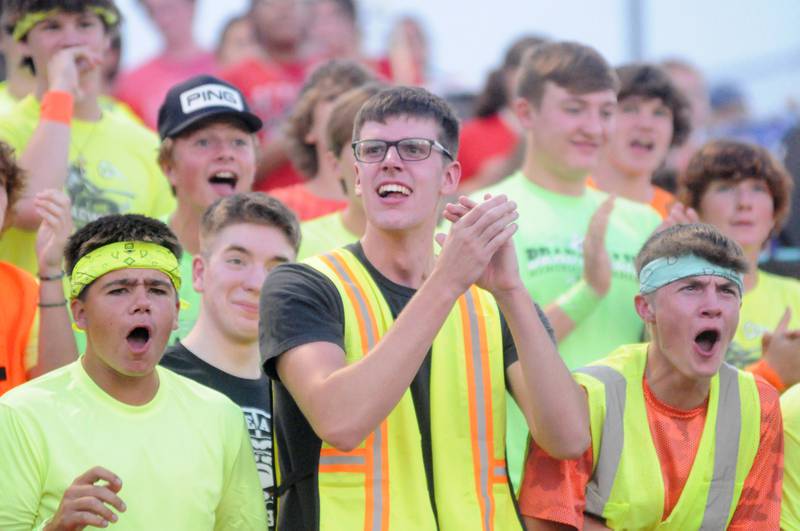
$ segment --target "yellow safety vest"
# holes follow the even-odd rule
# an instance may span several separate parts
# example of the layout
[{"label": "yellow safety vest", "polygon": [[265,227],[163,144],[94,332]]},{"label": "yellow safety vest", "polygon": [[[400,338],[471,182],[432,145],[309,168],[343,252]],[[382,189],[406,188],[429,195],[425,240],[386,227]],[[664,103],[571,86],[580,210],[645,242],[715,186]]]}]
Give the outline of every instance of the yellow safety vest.
[{"label": "yellow safety vest", "polygon": [[662,522],[665,494],[660,464],[650,432],[644,397],[643,382],[647,358],[647,344],[621,346],[606,358],[574,372],[575,378],[588,391],[593,447],[593,474],[586,491],[586,512],[604,517],[610,529],[721,530],[726,528],[737,506],[745,480],[752,466],[760,441],[760,400],[753,376],[724,363],[711,381],[705,425],[692,467],[680,497],[668,518]]},{"label": "yellow safety vest", "polygon": [[[342,452],[323,442],[318,467],[319,519],[321,530],[403,531],[408,530],[520,530],[521,525],[509,483],[505,459],[505,373],[499,312],[492,295],[474,286],[457,301],[433,343],[430,383],[430,417],[436,515],[432,509],[422,454],[420,430],[410,391],[406,391],[398,404],[374,432],[357,448],[349,452]],[[351,252],[341,249],[305,261],[330,279],[340,294],[344,311],[344,340],[347,363],[353,363],[369,352],[391,326],[393,318],[388,305],[370,274]]]}]

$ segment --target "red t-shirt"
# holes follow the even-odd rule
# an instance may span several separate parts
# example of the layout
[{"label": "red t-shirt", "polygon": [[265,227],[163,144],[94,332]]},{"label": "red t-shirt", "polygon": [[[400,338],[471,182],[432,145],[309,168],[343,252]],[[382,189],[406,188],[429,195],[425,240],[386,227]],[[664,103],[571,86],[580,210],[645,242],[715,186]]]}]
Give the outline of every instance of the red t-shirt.
[{"label": "red t-shirt", "polygon": [[[267,142],[274,138],[296,100],[312,62],[304,60],[292,63],[267,62],[255,59],[249,59],[220,72],[219,76],[239,88],[247,99],[252,111],[262,119],[264,126],[262,138]],[[268,174],[259,177],[254,188],[261,191],[282,187],[301,182],[303,178],[288,161]]]},{"label": "red t-shirt", "polygon": [[[752,467],[746,479],[738,505],[728,530],[779,529],[782,475],[783,471],[783,434],[778,395],[774,388],[760,378],[756,378],[761,407],[760,444]],[[584,521],[585,491],[592,474],[593,454],[591,446],[579,460],[555,460],[532,442],[520,494],[519,505],[521,514],[533,518],[561,523],[581,529]],[[668,517],[678,501],[691,469],[705,423],[707,404],[687,411],[674,408],[659,401],[644,380],[645,402],[651,434],[661,466],[665,489],[664,511],[662,519]]]},{"label": "red t-shirt", "polygon": [[347,205],[347,200],[333,200],[319,197],[311,193],[304,182],[293,185],[276,189],[272,189],[268,193],[282,202],[291,210],[295,213],[301,222],[309,220],[334,212],[344,209]]},{"label": "red t-shirt", "polygon": [[512,152],[518,140],[518,135],[501,119],[499,113],[486,117],[472,119],[464,124],[461,132],[458,158],[462,168],[461,181],[466,182],[480,172],[484,164],[493,159],[508,157]]}]

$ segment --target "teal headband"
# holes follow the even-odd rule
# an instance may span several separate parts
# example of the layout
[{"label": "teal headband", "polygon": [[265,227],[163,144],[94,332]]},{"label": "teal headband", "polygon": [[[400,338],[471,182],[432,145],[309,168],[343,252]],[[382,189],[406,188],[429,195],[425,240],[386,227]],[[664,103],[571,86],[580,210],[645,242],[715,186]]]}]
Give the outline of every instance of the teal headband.
[{"label": "teal headband", "polygon": [[704,259],[692,254],[688,254],[678,257],[664,257],[653,260],[644,266],[639,274],[640,288],[640,293],[645,294],[651,293],[668,284],[684,278],[698,276],[718,276],[734,282],[738,287],[740,296],[743,292],[743,284],[742,275],[734,270],[716,265]]}]

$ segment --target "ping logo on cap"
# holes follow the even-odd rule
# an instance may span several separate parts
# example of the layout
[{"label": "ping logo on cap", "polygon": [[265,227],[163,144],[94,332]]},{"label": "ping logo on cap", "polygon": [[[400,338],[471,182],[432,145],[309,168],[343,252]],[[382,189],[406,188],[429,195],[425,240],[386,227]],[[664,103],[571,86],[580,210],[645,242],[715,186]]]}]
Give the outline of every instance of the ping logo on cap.
[{"label": "ping logo on cap", "polygon": [[205,84],[182,93],[180,96],[181,107],[184,114],[189,114],[208,107],[215,107],[220,106],[229,107],[238,111],[244,111],[244,104],[241,95],[236,91],[224,85],[216,84]]}]

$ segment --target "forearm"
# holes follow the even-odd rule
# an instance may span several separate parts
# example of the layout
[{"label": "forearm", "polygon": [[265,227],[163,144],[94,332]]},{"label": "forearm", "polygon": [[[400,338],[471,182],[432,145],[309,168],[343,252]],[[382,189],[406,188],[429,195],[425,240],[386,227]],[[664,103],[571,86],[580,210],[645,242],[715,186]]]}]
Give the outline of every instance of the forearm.
[{"label": "forearm", "polygon": [[[39,299],[40,303],[39,316],[38,358],[37,363],[29,372],[29,377],[36,377],[65,365],[77,359],[77,349],[65,297],[64,289],[61,279],[56,280],[40,280]],[[55,277],[61,272],[57,269],[48,270],[40,269],[39,275],[46,277]]]},{"label": "forearm", "polygon": [[566,338],[575,328],[575,324],[557,304],[552,303],[545,308],[544,312],[550,323],[557,341],[559,342]]},{"label": "forearm", "polygon": [[595,309],[602,297],[591,286],[585,278],[580,280],[554,300],[547,308],[545,312],[553,327],[556,338],[559,342],[565,338],[574,330],[576,326],[589,316]]},{"label": "forearm", "polygon": [[[423,284],[379,342],[360,360],[332,371],[315,385],[308,387],[308,396],[299,396],[290,388],[293,395],[317,434],[324,440],[335,447],[345,450],[355,447],[374,431],[397,405],[415,377],[435,337],[453,306],[458,294],[447,290],[433,275]],[[283,379],[280,363],[278,369]]]},{"label": "forearm", "polygon": [[514,395],[528,402],[518,404],[526,415],[532,435],[539,445],[552,456],[560,458],[574,458],[580,456],[591,442],[590,436],[588,407],[585,395],[570,374],[540,319],[533,302],[523,286],[507,295],[497,298],[498,304],[505,317],[513,337],[517,351],[524,390]]},{"label": "forearm", "polygon": [[41,220],[34,208],[32,198],[38,193],[48,188],[63,189],[65,184],[68,170],[68,162],[71,133],[69,124],[43,119],[42,118],[19,159],[20,166],[26,171],[27,175],[24,197],[18,203],[15,208],[14,225],[19,228],[30,230],[36,230]]}]

